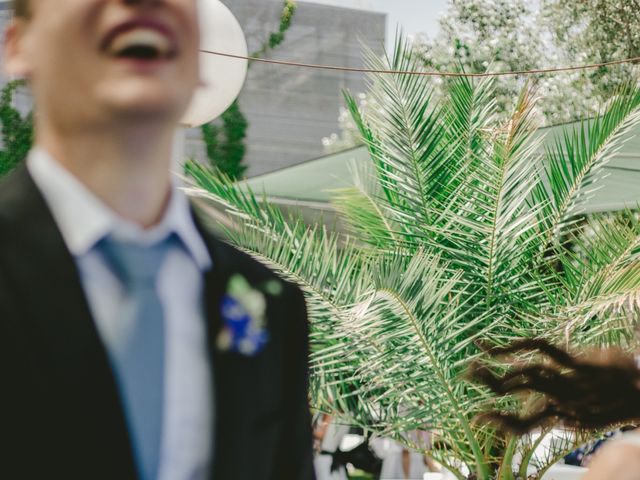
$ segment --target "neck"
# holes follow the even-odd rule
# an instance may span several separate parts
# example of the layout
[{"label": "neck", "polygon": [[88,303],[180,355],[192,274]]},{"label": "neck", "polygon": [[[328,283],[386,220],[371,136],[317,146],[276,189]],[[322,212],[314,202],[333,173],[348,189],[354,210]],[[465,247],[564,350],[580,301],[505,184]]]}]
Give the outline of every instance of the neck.
[{"label": "neck", "polygon": [[174,127],[165,125],[134,125],[130,124],[109,128],[84,129],[78,132],[65,131],[63,135],[44,125],[36,125],[36,143],[50,154],[118,215],[145,228],[151,227],[160,221],[166,208],[170,194],[170,172]]}]

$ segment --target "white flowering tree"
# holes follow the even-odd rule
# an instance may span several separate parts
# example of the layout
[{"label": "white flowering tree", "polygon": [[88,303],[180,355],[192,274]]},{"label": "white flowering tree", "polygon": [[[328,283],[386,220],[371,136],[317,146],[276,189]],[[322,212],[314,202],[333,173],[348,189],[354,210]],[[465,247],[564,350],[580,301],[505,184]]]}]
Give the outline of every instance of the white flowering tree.
[{"label": "white flowering tree", "polygon": [[[440,31],[435,37],[419,36],[414,40],[425,65],[429,70],[475,73],[490,71],[517,71],[562,66],[597,63],[640,56],[640,9],[636,0],[452,0],[449,8],[440,21]],[[498,113],[506,116],[513,108],[516,99],[526,80],[531,82],[541,100],[536,107],[543,117],[543,125],[551,125],[594,116],[598,110],[598,106],[626,81],[636,68],[632,65],[617,65],[611,67],[559,74],[523,77],[501,77],[496,81],[495,90]],[[358,143],[355,126],[343,108],[339,118],[339,132],[322,140],[328,153],[351,147]],[[441,94],[444,81],[440,81],[440,88],[436,88],[436,95]],[[360,98],[361,103],[368,103],[368,98]]]},{"label": "white flowering tree", "polygon": [[[569,12],[563,10],[564,17],[549,14],[546,5],[541,7],[541,3],[522,0],[452,0],[449,10],[440,20],[441,31],[433,40],[423,36],[420,47],[426,66],[438,71],[463,70],[469,73],[480,73],[488,71],[518,71],[577,64],[590,63],[591,57],[583,45],[569,49],[556,25],[563,24]],[[538,105],[545,118],[546,124],[554,124],[594,115],[601,100],[594,95],[589,72],[572,72],[549,76],[523,77],[505,77],[498,79],[496,86],[498,109],[506,114],[513,106],[513,102],[526,79],[532,81],[542,100]]]}]

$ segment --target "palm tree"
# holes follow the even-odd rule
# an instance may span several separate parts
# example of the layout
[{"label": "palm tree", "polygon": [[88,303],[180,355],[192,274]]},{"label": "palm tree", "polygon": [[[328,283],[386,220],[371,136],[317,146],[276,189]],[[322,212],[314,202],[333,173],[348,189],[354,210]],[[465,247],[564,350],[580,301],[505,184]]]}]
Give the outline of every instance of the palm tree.
[{"label": "palm tree", "polygon": [[[493,79],[454,78],[447,82],[445,98],[435,99],[430,78],[404,74],[373,74],[369,80],[370,94],[379,108],[363,115],[347,93],[347,103],[369,150],[371,165],[354,173],[353,187],[336,192],[333,203],[350,232],[345,237],[320,225],[308,226],[294,215],[287,216],[243,187],[192,162],[187,167],[196,194],[224,206],[229,240],[299,284],[306,293],[312,325],[312,400],[316,408],[339,416],[370,431],[411,443],[403,433],[416,429],[435,431],[439,440],[431,454],[459,478],[502,479],[526,478],[532,468],[541,476],[550,465],[597,432],[580,432],[555,442],[543,459],[532,455],[541,439],[504,437],[491,426],[474,420],[489,407],[525,410],[531,406],[515,398],[499,399],[464,377],[469,363],[482,355],[480,344],[503,345],[522,338],[537,337],[575,347],[590,345],[635,346],[632,319],[640,309],[640,224],[631,212],[622,212],[609,219],[586,219],[580,212],[601,175],[602,169],[630,129],[640,124],[640,88],[633,82],[619,92],[599,117],[582,123],[542,154],[532,89],[525,87],[508,122],[497,121]],[[370,67],[397,71],[420,70],[420,59],[402,38],[398,38],[393,55],[380,59],[368,53]]]}]

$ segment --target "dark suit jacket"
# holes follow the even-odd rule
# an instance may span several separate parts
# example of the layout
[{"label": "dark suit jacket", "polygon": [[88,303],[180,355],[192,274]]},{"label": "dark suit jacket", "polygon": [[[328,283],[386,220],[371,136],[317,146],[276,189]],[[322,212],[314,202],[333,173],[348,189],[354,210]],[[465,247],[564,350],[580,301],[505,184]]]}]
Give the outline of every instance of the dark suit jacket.
[{"label": "dark suit jacket", "polygon": [[[45,202],[26,169],[22,167],[0,183],[0,480],[132,480],[136,478],[129,440],[118,393],[105,348],[96,330],[75,264]],[[214,480],[307,480],[313,478],[310,423],[307,398],[308,348],[306,312],[303,298],[298,288],[286,283],[283,294],[269,299],[267,313],[270,342],[255,358],[217,351],[214,340],[221,325],[219,304],[231,274],[240,273],[254,285],[276,277],[272,272],[243,253],[216,239],[200,227],[214,264],[205,281],[207,323],[215,389],[215,431]]]}]

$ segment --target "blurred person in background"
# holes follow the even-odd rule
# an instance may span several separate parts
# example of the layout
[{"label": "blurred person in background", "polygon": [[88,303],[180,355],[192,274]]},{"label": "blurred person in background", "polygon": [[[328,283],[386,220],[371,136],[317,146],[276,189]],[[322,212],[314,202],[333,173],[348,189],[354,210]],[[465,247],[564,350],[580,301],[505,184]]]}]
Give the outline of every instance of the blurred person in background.
[{"label": "blurred person in background", "polygon": [[[432,433],[427,430],[416,430],[402,433],[404,439],[402,443],[394,439],[385,437],[377,438],[372,441],[372,447],[377,456],[383,460],[380,479],[385,480],[404,479],[409,480],[422,479],[425,473],[433,471],[438,472],[439,468],[430,456],[425,453],[432,448]],[[409,408],[405,405],[399,405],[398,412],[400,417],[407,416]],[[407,448],[409,444],[413,449]]]},{"label": "blurred person in background", "polygon": [[[620,425],[640,425],[640,372],[636,357],[616,349],[595,350],[574,354],[554,346],[543,340],[527,340],[517,341],[509,346],[490,349],[489,355],[496,357],[527,353],[539,354],[541,360],[536,363],[512,363],[508,372],[499,376],[489,367],[481,363],[473,364],[470,370],[471,377],[487,386],[498,395],[526,394],[539,397],[532,410],[522,415],[496,411],[482,415],[481,419],[497,425],[501,430],[519,435],[524,434],[534,429],[558,424],[567,428],[606,431]],[[589,463],[589,470],[582,480],[640,480],[640,430],[630,430],[609,441],[595,452]]]},{"label": "blurred person in background", "polygon": [[343,425],[336,421],[332,416],[325,414],[319,414],[313,433],[314,438],[315,454],[314,465],[317,480],[347,480],[346,467],[341,460],[342,456],[340,450],[340,446],[343,439],[350,429],[348,425]]},{"label": "blurred person in background", "polygon": [[372,441],[372,447],[377,456],[383,460],[380,478],[382,480],[391,480],[402,479],[411,480],[422,479],[425,473],[430,472],[439,472],[440,470],[432,458],[423,453],[431,448],[431,432],[414,430],[406,434],[408,438],[409,443],[415,446],[417,450],[411,450],[399,442],[390,438],[377,438]]},{"label": "blurred person in background", "polygon": [[302,292],[244,254],[223,243],[205,229],[170,174],[173,134],[199,82],[199,32],[196,0],[14,0],[15,15],[5,35],[5,68],[10,75],[28,80],[35,103],[35,145],[25,164],[0,183],[0,478],[27,480],[57,479],[74,480],[308,480],[313,478],[311,429],[307,398],[307,322]]}]

